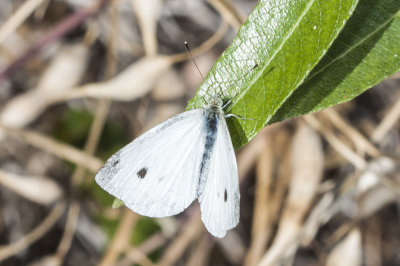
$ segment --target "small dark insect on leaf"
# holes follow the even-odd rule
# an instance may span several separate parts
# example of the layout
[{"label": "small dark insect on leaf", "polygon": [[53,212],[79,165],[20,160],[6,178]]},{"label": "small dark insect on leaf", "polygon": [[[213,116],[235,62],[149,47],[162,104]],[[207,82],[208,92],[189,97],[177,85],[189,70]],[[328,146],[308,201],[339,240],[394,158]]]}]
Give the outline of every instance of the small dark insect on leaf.
[{"label": "small dark insect on leaf", "polygon": [[225,188],[224,195],[224,202],[228,201],[227,200],[227,195],[228,197],[227,192],[227,191]]},{"label": "small dark insect on leaf", "polygon": [[141,168],[137,173],[137,176],[142,179],[146,176],[147,172],[147,168],[145,167]]}]

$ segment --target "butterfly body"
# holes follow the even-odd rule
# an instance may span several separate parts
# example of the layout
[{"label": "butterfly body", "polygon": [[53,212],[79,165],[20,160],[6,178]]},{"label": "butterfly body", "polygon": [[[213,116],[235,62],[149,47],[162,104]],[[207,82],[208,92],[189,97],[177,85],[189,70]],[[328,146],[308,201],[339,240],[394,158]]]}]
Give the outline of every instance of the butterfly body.
[{"label": "butterfly body", "polygon": [[122,200],[127,207],[140,214],[151,217],[162,217],[174,215],[180,213],[198,197],[202,214],[202,219],[209,232],[215,236],[223,237],[227,231],[237,225],[239,218],[239,192],[236,160],[229,133],[222,108],[222,101],[215,96],[205,108],[187,111],[177,115],[161,123],[143,134],[112,156],[98,173],[95,178],[97,183],[105,190],[114,196]]},{"label": "butterfly body", "polygon": [[204,109],[204,117],[203,122],[204,126],[202,130],[204,131],[205,141],[205,145],[201,163],[199,177],[199,185],[197,191],[198,191],[197,196],[200,197],[201,193],[204,189],[205,184],[207,179],[209,161],[213,153],[214,146],[218,131],[218,126],[219,120],[224,119],[222,108],[220,103],[214,100],[208,105],[208,107]]}]

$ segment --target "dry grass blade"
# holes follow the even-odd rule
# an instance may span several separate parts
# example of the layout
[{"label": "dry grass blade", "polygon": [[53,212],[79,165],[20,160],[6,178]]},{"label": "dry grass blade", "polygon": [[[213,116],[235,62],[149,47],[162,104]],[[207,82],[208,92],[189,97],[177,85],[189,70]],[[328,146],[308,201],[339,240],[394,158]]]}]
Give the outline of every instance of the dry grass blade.
[{"label": "dry grass blade", "polygon": [[99,11],[103,4],[105,0],[98,0],[93,6],[83,9],[77,11],[69,16],[54,27],[37,43],[24,52],[23,54],[12,63],[5,68],[4,70],[0,71],[0,81],[3,81],[11,73],[25,63],[27,60],[50,44],[52,42],[58,39],[62,36],[66,34],[77,26],[81,24],[85,19]]},{"label": "dry grass blade", "polygon": [[326,262],[326,266],[340,266],[344,265],[349,266],[357,266],[362,265],[362,252],[361,237],[361,233],[359,229],[355,228],[340,242],[339,242],[329,255]]},{"label": "dry grass blade", "polygon": [[[319,221],[321,225],[329,220],[331,217],[339,212],[346,215],[352,219],[350,223],[344,223],[332,236],[330,242],[336,242],[349,232],[354,224],[363,219],[369,217],[387,205],[399,198],[398,192],[381,180],[390,179],[385,176],[390,176],[394,181],[399,182],[400,178],[398,174],[398,165],[391,160],[383,157],[371,162],[370,162],[364,171],[360,173],[354,174],[346,178],[339,191],[340,195],[334,202],[325,208],[325,212],[321,213]],[[327,204],[331,200],[329,195]]]},{"label": "dry grass blade", "polygon": [[238,152],[237,157],[238,170],[239,182],[243,182],[242,181],[248,172],[250,171],[257,161],[260,155],[263,151],[266,144],[265,143],[266,129],[263,129],[251,142]]},{"label": "dry grass blade", "polygon": [[159,232],[148,238],[138,247],[128,247],[125,253],[125,257],[120,260],[117,264],[119,266],[129,266],[135,263],[142,265],[144,264],[143,260],[150,261],[147,257],[146,254],[148,254],[154,251],[162,246],[167,242],[168,238],[161,232]]},{"label": "dry grass blade", "polygon": [[309,216],[304,224],[301,235],[301,246],[309,246],[314,239],[321,225],[325,224],[331,218],[333,214],[331,208],[330,208],[335,200],[335,196],[333,192],[329,192],[324,194],[322,198],[316,203],[311,211]]},{"label": "dry grass blade", "polygon": [[399,195],[386,187],[382,186],[377,186],[369,191],[363,195],[359,201],[358,206],[358,211],[357,215],[361,218],[365,218],[369,217],[385,207],[386,206],[399,200]]},{"label": "dry grass blade", "polygon": [[334,108],[329,108],[320,113],[330,119],[330,121],[348,137],[350,138],[355,145],[356,149],[362,154],[367,153],[371,156],[376,157],[380,156],[379,150],[372,144],[357,130],[346,122]]},{"label": "dry grass blade", "polygon": [[244,265],[256,265],[261,258],[265,250],[271,231],[272,221],[271,216],[270,201],[271,197],[270,192],[273,179],[273,168],[274,162],[271,135],[267,133],[264,137],[265,141],[259,158],[258,158],[256,170],[256,187],[252,229],[251,242],[249,250],[247,253]]},{"label": "dry grass blade", "polygon": [[213,241],[212,240],[211,236],[207,234],[204,234],[201,239],[200,239],[198,244],[193,250],[186,264],[186,266],[204,266],[208,265],[209,254],[215,242]]},{"label": "dry grass blade", "polygon": [[[389,158],[385,157],[381,157],[377,159],[370,162],[366,168],[359,177],[357,185],[357,192],[360,194],[364,193],[376,186],[380,183],[385,184],[385,182],[388,178],[385,177],[385,175],[390,174],[397,171],[398,165],[395,161]],[[392,187],[395,188],[395,186]]]},{"label": "dry grass blade", "polygon": [[67,253],[70,248],[72,241],[74,237],[75,233],[78,223],[80,210],[80,206],[78,202],[72,202],[70,206],[68,214],[65,228],[64,233],[61,240],[57,250],[56,255],[59,259],[60,261],[59,265],[62,265],[63,260]]},{"label": "dry grass blade", "polygon": [[51,0],[44,0],[44,3],[41,5],[34,11],[33,16],[34,20],[39,21],[43,20],[43,19],[46,14],[47,9],[48,11],[49,5]]},{"label": "dry grass blade", "polygon": [[28,0],[23,3],[13,15],[1,26],[0,31],[0,44],[13,32],[32,14],[36,8],[40,6],[40,4],[44,2],[46,0]]},{"label": "dry grass blade", "polygon": [[234,3],[230,0],[208,0],[209,3],[221,14],[224,19],[225,20],[229,22],[233,28],[237,31],[244,22],[246,20],[246,16],[242,13],[236,8],[235,9]]},{"label": "dry grass blade", "polygon": [[[101,135],[105,122],[111,104],[111,100],[99,100],[96,108],[95,117],[93,122],[90,128],[89,134],[84,147],[84,152],[87,154],[93,154],[95,151]],[[117,26],[117,11],[115,7],[115,2],[112,2],[110,9],[110,26],[108,38],[107,61],[106,74],[107,78],[111,77],[115,74],[116,70],[115,49],[116,45],[115,43],[117,39],[115,35],[116,30]],[[85,172],[85,168],[78,166],[75,170],[72,176],[71,180],[73,185],[79,185],[82,181]]]},{"label": "dry grass blade", "polygon": [[[206,41],[201,45],[195,49],[191,50],[193,57],[195,57],[204,53],[209,50],[221,40],[225,34],[228,29],[229,24],[224,20],[223,20],[221,25],[215,33]],[[182,54],[177,54],[172,56],[172,59],[175,63],[183,61],[190,59],[190,56],[186,53],[180,53]]]},{"label": "dry grass blade", "polygon": [[144,95],[149,92],[160,77],[164,73],[169,69],[174,62],[171,57],[165,56],[156,56],[141,59],[133,64],[113,78],[107,81],[103,82],[89,84],[78,87],[59,98],[58,101],[77,98],[87,97],[91,98],[116,100],[123,101],[131,101]]},{"label": "dry grass blade", "polygon": [[[130,251],[126,253],[126,257],[129,258],[129,264],[126,265],[132,265],[132,263],[136,262],[144,266],[150,266],[155,265],[146,255],[145,253],[144,253],[139,249],[135,247],[132,247],[128,250]],[[118,265],[120,265],[119,263]]]},{"label": "dry grass blade", "polygon": [[292,148],[291,171],[292,171],[291,182],[287,202],[284,207],[277,234],[271,246],[260,262],[260,265],[275,265],[293,244],[298,237],[303,220],[311,205],[313,199],[317,191],[318,185],[322,177],[323,167],[323,156],[322,145],[318,135],[308,126],[301,125],[297,131],[293,141]]},{"label": "dry grass blade", "polygon": [[232,230],[227,232],[226,237],[222,238],[215,239],[222,252],[223,253],[225,258],[230,264],[237,265],[241,263],[244,259],[245,258],[246,250],[245,244],[243,240],[239,234],[236,231]]},{"label": "dry grass blade", "polygon": [[382,229],[381,219],[378,217],[373,217],[368,220],[365,227],[362,232],[364,239],[363,243],[364,247],[363,247],[365,258],[365,266],[382,266]]},{"label": "dry grass blade", "polygon": [[371,162],[359,178],[357,185],[358,209],[358,216],[361,218],[365,218],[370,216],[388,204],[400,198],[400,187],[399,189],[400,178],[399,171],[400,167],[398,163],[388,158],[383,157]]},{"label": "dry grass blade", "polygon": [[15,242],[5,246],[0,246],[0,262],[14,255],[23,250],[33,243],[39,239],[47,232],[51,229],[53,225],[57,222],[64,212],[66,206],[65,202],[59,202],[53,209],[50,213],[37,227],[20,239]]},{"label": "dry grass blade", "polygon": [[168,241],[168,239],[163,232],[158,232],[145,240],[138,248],[139,249],[144,253],[148,254],[157,249],[163,245]]},{"label": "dry grass blade", "polygon": [[[91,126],[87,140],[85,144],[84,150],[85,154],[92,155],[95,151],[102,132],[103,127],[106,119],[109,108],[110,108],[111,102],[107,100],[100,100],[96,109],[95,118]],[[79,185],[82,181],[84,174],[86,168],[82,166],[78,166],[74,172],[71,179],[74,185]]]},{"label": "dry grass blade", "polygon": [[129,243],[133,229],[138,217],[138,215],[134,213],[129,209],[125,208],[122,218],[115,233],[107,251],[101,260],[98,265],[103,266],[114,265],[117,260],[123,251],[124,252],[129,245]]},{"label": "dry grass blade", "polygon": [[[154,100],[158,102],[179,99],[185,96],[187,92],[187,87],[184,83],[183,76],[177,71],[173,68],[172,68],[162,76],[155,86],[153,90],[151,95]],[[177,107],[176,104],[172,106]]]},{"label": "dry grass blade", "polygon": [[133,10],[138,20],[138,23],[141,29],[143,44],[145,50],[146,56],[156,56],[158,48],[157,41],[157,23],[162,2],[161,0],[149,0],[145,1],[139,0],[130,0]]},{"label": "dry grass blade", "polygon": [[[61,197],[63,192],[62,191],[58,184],[49,178],[45,177],[31,176],[22,176],[14,174],[4,171],[0,169],[0,184],[1,184],[21,196],[36,203],[46,205],[53,203]],[[43,193],[44,190],[47,193]]]},{"label": "dry grass blade", "polygon": [[60,242],[57,250],[55,254],[44,257],[29,266],[59,266],[63,265],[64,259],[71,245],[75,232],[78,222],[80,207],[77,202],[73,202],[70,206],[66,223],[64,233]]},{"label": "dry grass blade", "polygon": [[375,129],[371,136],[371,139],[376,143],[380,143],[392,127],[399,121],[400,115],[400,99],[399,97],[395,103],[386,114],[384,118],[381,122]]},{"label": "dry grass blade", "polygon": [[[0,122],[4,125],[16,128],[22,128],[35,119],[57,98],[62,94],[76,86],[83,76],[87,61],[88,55],[88,48],[79,44],[75,45],[64,46],[52,61],[39,81],[37,87],[29,91],[10,100],[6,105],[0,114]],[[1,141],[1,133],[0,138]]]},{"label": "dry grass blade", "polygon": [[63,159],[84,167],[89,170],[95,173],[103,166],[104,162],[96,157],[89,155],[67,144],[59,142],[51,138],[32,131],[17,129],[4,126],[0,124],[0,129],[2,130],[10,136],[20,139],[28,144],[40,149],[48,152]]},{"label": "dry grass blade", "polygon": [[273,145],[275,161],[280,162],[277,171],[277,175],[274,181],[270,203],[271,215],[272,223],[277,225],[282,208],[284,204],[286,194],[290,183],[291,175],[291,171],[290,167],[291,161],[291,149],[289,141],[292,137],[291,133],[284,129],[284,127],[279,127],[277,131],[271,136],[274,141],[274,145]]},{"label": "dry grass blade", "polygon": [[331,132],[325,129],[321,123],[312,115],[307,115],[302,117],[311,127],[320,132],[336,151],[340,154],[357,168],[360,169],[364,169],[367,165],[366,161],[352,150],[344,143],[340,140]]},{"label": "dry grass blade", "polygon": [[192,214],[189,221],[187,222],[182,231],[166,249],[161,259],[160,260],[159,265],[166,266],[170,265],[174,265],[188,247],[190,243],[198,238],[201,234],[205,232],[205,229],[201,221],[200,209],[197,208],[196,212]]}]

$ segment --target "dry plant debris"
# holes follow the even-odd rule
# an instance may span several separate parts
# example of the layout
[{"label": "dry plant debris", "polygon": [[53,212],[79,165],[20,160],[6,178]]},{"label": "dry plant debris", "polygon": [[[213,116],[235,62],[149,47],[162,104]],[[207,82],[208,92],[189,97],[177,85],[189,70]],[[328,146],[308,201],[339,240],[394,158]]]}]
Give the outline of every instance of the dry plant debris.
[{"label": "dry plant debris", "polygon": [[201,224],[199,206],[194,204],[182,214],[168,219],[143,218],[124,208],[111,210],[112,198],[94,184],[94,175],[108,156],[149,127],[184,109],[200,80],[184,49],[183,42],[188,39],[202,71],[213,64],[219,54],[227,47],[255,1],[237,0],[182,1],[96,0],[79,1],[67,0],[50,1],[40,0],[16,1],[2,1],[0,23],[0,265],[292,265],[400,265],[400,135],[400,75],[395,75],[355,100],[322,112],[267,127],[250,143],[237,153],[241,191],[241,218],[239,226],[223,239],[213,239]]}]

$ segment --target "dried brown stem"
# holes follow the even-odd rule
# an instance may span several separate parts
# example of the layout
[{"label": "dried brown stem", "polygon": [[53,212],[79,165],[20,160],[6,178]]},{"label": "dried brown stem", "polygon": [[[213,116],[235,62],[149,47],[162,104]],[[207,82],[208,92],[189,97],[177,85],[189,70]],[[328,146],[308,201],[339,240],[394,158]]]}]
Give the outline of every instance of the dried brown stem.
[{"label": "dried brown stem", "polygon": [[[84,149],[84,153],[88,155],[92,155],[95,151],[98,143],[100,139],[101,133],[112,101],[103,99],[102,100],[98,100],[98,104],[96,110],[94,121],[91,126],[87,140]],[[78,166],[75,170],[73,174],[71,179],[73,184],[77,186],[82,182],[82,179],[87,168],[83,166]]]},{"label": "dried brown stem", "polygon": [[35,147],[48,152],[61,158],[74,163],[80,165],[93,172],[97,172],[104,163],[103,161],[95,157],[85,153],[80,150],[73,147],[67,144],[62,143],[47,136],[31,131],[12,128],[4,126],[0,124],[0,129],[2,130],[10,136],[21,139],[25,142]]},{"label": "dried brown stem", "polygon": [[134,247],[131,247],[128,253],[126,253],[126,257],[129,258],[129,264],[127,265],[132,265],[133,262],[137,262],[141,265],[146,266],[151,266],[156,265],[147,257],[148,256],[139,249]]},{"label": "dried brown stem", "polygon": [[130,247],[126,249],[125,256],[116,264],[119,266],[128,266],[137,263],[141,265],[144,264],[143,260],[145,260],[149,261],[149,260],[146,255],[154,251],[162,246],[166,243],[168,239],[167,238],[164,234],[160,232],[161,233],[157,233],[152,236],[148,238],[138,247]]},{"label": "dried brown stem", "polygon": [[316,132],[307,126],[301,125],[298,129],[293,139],[291,159],[291,180],[289,192],[283,211],[282,216],[279,222],[278,231],[272,244],[263,257],[260,264],[264,266],[271,265],[276,265],[282,258],[294,253],[297,248],[297,240],[299,237],[304,218],[309,210],[321,179],[323,170],[323,155],[321,142]]},{"label": "dried brown stem", "polygon": [[177,260],[181,257],[184,252],[188,247],[190,243],[197,239],[205,230],[204,225],[203,227],[201,220],[200,211],[198,208],[195,214],[194,212],[186,224],[182,231],[166,249],[161,259],[159,264],[163,266],[174,265]]},{"label": "dried brown stem", "polygon": [[37,227],[20,239],[15,242],[5,246],[0,246],[0,262],[14,255],[23,250],[39,239],[53,227],[54,225],[60,218],[64,212],[66,206],[65,202],[59,202],[53,209],[50,213]]},{"label": "dried brown stem", "polygon": [[229,22],[232,27],[237,31],[238,31],[241,25],[245,22],[246,18],[246,16],[235,7],[234,3],[230,0],[208,0],[208,1],[221,15],[225,20]]},{"label": "dried brown stem", "polygon": [[[109,109],[111,105],[111,101],[107,99],[99,99],[96,109],[95,117],[90,129],[89,134],[84,147],[84,152],[91,155],[95,152],[106,120]],[[117,31],[118,22],[118,13],[116,7],[115,2],[111,2],[109,10],[110,10],[110,27],[108,32],[107,49],[107,54],[106,77],[107,79],[112,77],[116,72],[116,61],[115,52],[117,36],[115,36]],[[72,179],[72,183],[75,185],[79,185],[82,181],[85,172],[85,168],[79,165],[74,172]]]},{"label": "dried brown stem", "polygon": [[361,151],[362,153],[366,152],[371,156],[376,157],[380,156],[380,152],[373,144],[369,142],[367,138],[363,136],[360,132],[346,122],[335,109],[329,108],[320,113],[330,119],[331,124],[332,123],[346,135],[355,145],[357,150]]},{"label": "dried brown stem", "polygon": [[372,134],[371,138],[372,138],[373,142],[378,143],[380,143],[387,134],[392,127],[397,123],[400,117],[400,98],[398,98],[396,102],[394,104],[387,112],[384,118],[378,126],[377,126]]},{"label": "dried brown stem", "polygon": [[239,182],[243,182],[242,181],[249,171],[250,171],[257,161],[265,146],[265,130],[267,129],[262,129],[256,137],[237,154],[238,170]]},{"label": "dried brown stem", "polygon": [[109,246],[103,257],[98,265],[103,266],[114,265],[121,253],[125,251],[129,243],[131,237],[132,231],[137,220],[138,216],[130,210],[126,208],[121,219],[117,229]]},{"label": "dried brown stem", "polygon": [[35,11],[35,9],[39,7],[45,0],[28,0],[23,3],[11,17],[1,26],[0,31],[0,44],[13,32]]},{"label": "dried brown stem", "polygon": [[204,266],[208,265],[208,260],[211,249],[214,245],[215,242],[212,239],[210,235],[206,234],[204,234],[199,241],[199,242],[193,250],[186,264],[188,266]]},{"label": "dried brown stem", "polygon": [[[195,57],[199,55],[204,53],[209,50],[221,40],[225,34],[227,30],[229,25],[228,24],[224,19],[221,25],[215,33],[206,41],[198,47],[192,50],[191,51],[191,52],[194,58]],[[176,63],[190,59],[190,55],[186,53],[180,53],[182,54],[177,54],[172,56],[170,59]]]},{"label": "dried brown stem", "polygon": [[273,177],[273,170],[274,160],[273,156],[271,135],[266,132],[263,137],[264,140],[261,154],[257,161],[256,174],[256,186],[254,207],[252,229],[251,242],[250,247],[245,260],[245,265],[256,265],[259,261],[264,251],[271,232],[271,207],[270,200],[271,196],[270,194]]},{"label": "dried brown stem", "polygon": [[273,188],[272,197],[270,201],[271,217],[273,219],[273,223],[277,223],[279,218],[280,212],[284,203],[285,196],[290,180],[290,146],[290,142],[291,136],[289,132],[281,127],[277,132],[273,134],[272,138],[274,141],[274,147],[275,161],[280,163],[278,167],[278,171],[277,176],[275,180]]},{"label": "dried brown stem", "polygon": [[0,83],[11,74],[15,70],[22,66],[26,61],[46,47],[51,43],[56,40],[57,40],[66,34],[71,31],[79,25],[89,17],[97,13],[107,0],[99,0],[96,4],[88,8],[82,9],[75,12],[63,20],[58,24],[39,41],[28,49],[18,58],[2,71],[0,73]]},{"label": "dried brown stem", "polygon": [[320,132],[336,151],[340,154],[357,168],[360,169],[364,169],[368,163],[362,157],[357,154],[344,143],[340,140],[331,132],[325,129],[321,123],[312,115],[307,115],[302,118],[308,123],[308,124],[316,130]]},{"label": "dried brown stem", "polygon": [[75,202],[72,202],[70,206],[66,223],[64,232],[62,238],[60,242],[57,250],[56,255],[60,262],[61,266],[63,261],[70,247],[75,234],[76,229],[78,224],[80,210],[80,206],[79,203],[74,201]]}]

